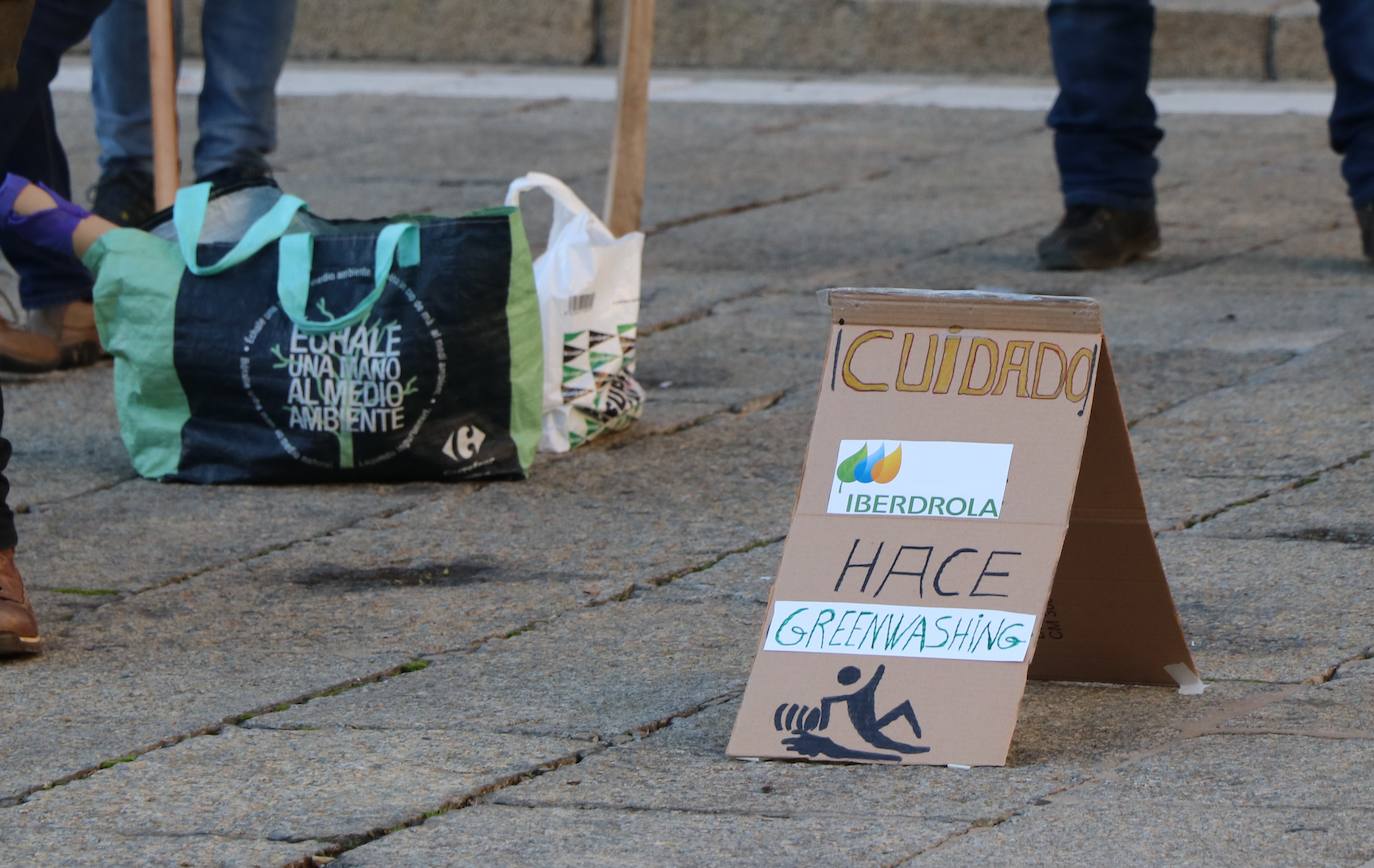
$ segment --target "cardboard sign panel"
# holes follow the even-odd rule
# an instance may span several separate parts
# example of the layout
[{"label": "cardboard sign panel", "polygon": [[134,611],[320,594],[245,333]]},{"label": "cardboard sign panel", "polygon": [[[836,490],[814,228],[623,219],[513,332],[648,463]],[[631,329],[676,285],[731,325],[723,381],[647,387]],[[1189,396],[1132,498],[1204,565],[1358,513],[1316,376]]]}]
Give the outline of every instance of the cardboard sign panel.
[{"label": "cardboard sign panel", "polygon": [[908,290],[833,290],[828,293],[833,322],[818,405],[797,503],[752,673],[727,751],[732,756],[888,763],[1004,765],[1027,677],[1155,683],[1196,682],[1196,675],[1150,532],[1096,304],[1090,299]]}]

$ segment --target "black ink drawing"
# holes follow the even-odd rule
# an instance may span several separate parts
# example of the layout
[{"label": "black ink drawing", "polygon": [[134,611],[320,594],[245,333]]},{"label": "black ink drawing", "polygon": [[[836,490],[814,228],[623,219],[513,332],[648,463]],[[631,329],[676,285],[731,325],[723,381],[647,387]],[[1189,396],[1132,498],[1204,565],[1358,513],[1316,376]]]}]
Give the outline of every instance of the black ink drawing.
[{"label": "black ink drawing", "polygon": [[[825,756],[834,759],[858,759],[895,762],[900,761],[900,754],[918,754],[931,750],[928,746],[907,744],[889,737],[881,731],[898,720],[905,720],[918,740],[923,735],[911,701],[906,700],[879,718],[876,708],[877,689],[886,668],[880,664],[866,684],[853,692],[824,697],[816,707],[795,703],[781,703],[775,711],[773,723],[777,731],[791,733],[782,741],[791,752],[810,757]],[[851,725],[868,746],[897,754],[849,748],[817,733],[828,728],[831,706],[844,703]],[[861,670],[854,666],[845,666],[837,674],[837,681],[843,686],[852,686],[860,680]]]}]

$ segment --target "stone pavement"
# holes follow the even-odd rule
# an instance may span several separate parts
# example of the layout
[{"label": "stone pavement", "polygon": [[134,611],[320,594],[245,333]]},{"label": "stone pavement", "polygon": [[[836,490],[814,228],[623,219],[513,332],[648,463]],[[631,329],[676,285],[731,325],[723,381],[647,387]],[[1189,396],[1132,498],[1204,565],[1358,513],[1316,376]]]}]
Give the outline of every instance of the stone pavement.
[{"label": "stone pavement", "polygon": [[[1056,275],[1033,270],[1033,241],[1058,218],[1049,137],[1032,113],[869,107],[671,105],[652,109],[641,371],[652,401],[634,430],[565,458],[542,460],[527,483],[205,489],[136,480],[116,434],[109,366],[3,383],[22,562],[48,637],[45,656],[0,665],[0,860],[12,864],[352,864],[1116,864],[1359,865],[1374,857],[1374,523],[1366,501],[1374,484],[1374,268],[1364,263],[1321,120],[1308,117],[1169,117],[1162,180],[1163,253],[1112,274]],[[878,768],[728,761],[723,753],[789,520],[827,327],[814,290],[828,285],[991,286],[1093,295],[1102,301],[1143,482],[1166,569],[1208,690],[1199,698],[1155,688],[1032,682],[1007,768]],[[422,209],[455,213],[499,200],[506,180],[533,167],[555,173],[600,201],[612,106],[592,103],[340,96],[284,99],[280,180],[329,216]],[[58,101],[80,186],[90,182],[94,155],[85,100],[65,94]]]}]

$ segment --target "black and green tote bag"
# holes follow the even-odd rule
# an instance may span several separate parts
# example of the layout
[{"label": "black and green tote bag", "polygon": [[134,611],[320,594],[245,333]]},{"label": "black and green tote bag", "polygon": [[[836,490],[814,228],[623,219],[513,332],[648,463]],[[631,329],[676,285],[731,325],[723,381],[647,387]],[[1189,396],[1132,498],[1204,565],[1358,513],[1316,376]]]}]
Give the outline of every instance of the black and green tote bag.
[{"label": "black and green tote bag", "polygon": [[208,184],[182,189],[170,218],[150,232],[121,228],[107,233],[86,254],[85,263],[96,276],[95,309],[102,342],[115,359],[115,395],[122,436],[137,472],[145,477],[203,483],[448,479],[524,476],[530,466],[540,431],[542,357],[539,312],[525,234],[516,208],[495,208],[459,217],[407,216],[383,220],[324,220],[272,186],[254,186],[211,199]]}]

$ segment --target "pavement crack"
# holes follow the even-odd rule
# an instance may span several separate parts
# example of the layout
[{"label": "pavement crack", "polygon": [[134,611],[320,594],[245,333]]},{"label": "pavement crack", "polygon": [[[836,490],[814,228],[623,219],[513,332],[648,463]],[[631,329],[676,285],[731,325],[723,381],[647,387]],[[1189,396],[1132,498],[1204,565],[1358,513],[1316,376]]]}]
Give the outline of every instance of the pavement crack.
[{"label": "pavement crack", "polygon": [[39,511],[110,490],[130,482],[138,482],[141,478],[135,474],[129,474],[101,484],[93,486],[71,494],[45,501],[29,502],[16,504],[13,509],[16,514],[27,514]]},{"label": "pavement crack", "polygon": [[[232,566],[246,564],[271,554],[287,550],[296,546],[324,540],[339,533],[356,527],[368,521],[388,519],[420,507],[429,502],[426,498],[419,498],[409,503],[362,515],[312,535],[254,549],[242,556],[207,564],[199,568],[178,574],[136,589],[115,591],[111,593],[98,592],[87,592],[87,596],[108,598],[104,602],[91,606],[87,613],[96,613],[108,606],[121,604],[139,597],[145,594],[175,586],[212,572]],[[473,490],[479,490],[483,487],[480,483]]]},{"label": "pavement crack", "polygon": [[[794,819],[797,815],[790,812],[754,811],[721,808],[716,809],[681,806],[661,806],[607,802],[534,802],[493,798],[483,803],[503,807],[520,808],[529,810],[552,809],[583,811],[610,811],[645,814],[687,815],[692,816],[779,819]],[[832,816],[847,816],[841,813]]]},{"label": "pavement crack", "polygon": [[732,417],[743,417],[772,409],[803,386],[799,384],[779,390],[755,396],[722,408],[664,427],[637,434],[626,431],[624,435],[595,440],[579,448],[577,452],[564,453],[557,458],[564,461],[576,454],[585,454],[595,450],[617,451],[650,439],[676,435],[696,429],[720,419]]},{"label": "pavement crack", "polygon": [[286,868],[312,868],[337,858],[345,853],[403,830],[421,825],[431,819],[466,808],[490,793],[511,787],[580,761],[587,756],[608,748],[594,746],[584,750],[576,751],[525,770],[505,776],[431,809],[393,824],[350,835],[332,836],[332,844],[304,858],[287,864]]},{"label": "pavement crack", "polygon": [[1210,511],[1192,516],[1155,534],[1156,538],[1164,533],[1185,531],[1205,523],[1235,509],[1265,500],[1275,495],[1295,490],[1314,483],[1330,473],[1347,468],[1370,457],[1374,450],[1366,450],[1335,463],[1321,468],[1310,474],[1245,498],[1229,503]]},{"label": "pavement crack", "polygon": [[1309,738],[1321,740],[1374,740],[1374,732],[1354,730],[1308,730],[1289,728],[1259,728],[1255,729],[1227,728],[1208,733],[1205,737],[1220,736],[1276,736]]},{"label": "pavement crack", "polygon": [[[847,188],[886,179],[900,171],[914,167],[926,167],[950,159],[957,159],[965,155],[963,150],[942,152],[921,158],[905,158],[898,160],[897,165],[873,169],[859,176],[835,181],[806,189],[691,214],[652,225],[642,230],[647,237],[708,220],[789,204],[818,196],[842,191]],[[999,139],[1000,144],[1042,134],[1042,129],[1038,126],[1016,131]],[[781,127],[777,132],[787,132],[786,127]],[[774,130],[762,130],[766,133]]]},{"label": "pavement crack", "polygon": [[787,534],[781,534],[753,541],[726,551],[709,561],[644,581],[647,588],[655,589],[669,585],[673,582],[690,575],[701,573],[713,568],[728,558],[753,551],[771,545],[780,543],[786,539]]},{"label": "pavement crack", "polygon": [[1327,683],[1339,677],[1340,670],[1347,664],[1365,660],[1374,659],[1374,645],[1363,649],[1359,652],[1329,667],[1321,672],[1306,679],[1302,683],[1312,685],[1317,685]]},{"label": "pavement crack", "polygon": [[1279,246],[1300,237],[1329,231],[1329,225],[1305,227],[1294,234],[1269,239],[1249,245],[1238,250],[1232,250],[1203,258],[1177,268],[1165,270],[1141,279],[1142,284],[1150,284],[1184,275],[1219,263],[1251,255],[1265,249]]},{"label": "pavement crack", "polygon": [[780,542],[786,538],[785,534],[750,541],[725,551],[705,561],[657,576],[632,582],[616,591],[604,594],[575,607],[543,617],[533,618],[515,627],[476,638],[463,645],[444,649],[424,655],[429,658],[436,658],[452,654],[468,654],[477,652],[493,642],[517,638],[522,635],[548,626],[562,619],[585,611],[628,601],[635,598],[642,592],[649,592],[665,586],[684,577],[709,570],[730,557]]},{"label": "pavement crack", "polygon": [[704,221],[792,203],[825,194],[834,193],[856,184],[869,183],[886,178],[895,172],[893,168],[870,171],[859,178],[834,182],[803,190],[701,212],[655,224],[643,230],[647,238]]},{"label": "pavement crack", "polygon": [[1330,528],[1305,528],[1296,531],[1288,532],[1278,532],[1265,534],[1262,538],[1267,539],[1285,541],[1300,541],[1333,542],[1358,546],[1374,546],[1374,533],[1370,532],[1345,530]]},{"label": "pavement crack", "polygon": [[228,727],[240,725],[258,716],[284,711],[315,699],[338,695],[363,686],[376,683],[426,668],[429,661],[418,657],[381,671],[354,678],[283,701],[261,706],[252,710],[223,718],[218,721],[183,733],[168,737],[116,757],[107,759],[44,784],[33,786],[14,795],[0,798],[0,808],[14,807],[39,792],[55,789],[92,776],[112,767],[136,761],[150,753],[177,745],[198,737],[218,735]]},{"label": "pavement crack", "polygon": [[1270,374],[1276,369],[1281,368],[1299,358],[1301,354],[1293,352],[1281,359],[1222,383],[1206,391],[1171,402],[1129,420],[1127,424],[1128,430],[1132,430],[1139,424],[1166,414],[1171,411],[1196,400],[1209,398],[1219,393],[1251,382],[1257,377]]},{"label": "pavement crack", "polygon": [[307,857],[289,864],[286,868],[313,868],[323,862],[335,859],[343,854],[402,830],[419,826],[431,819],[465,809],[479,802],[486,803],[488,797],[560,769],[579,764],[588,757],[600,754],[627,743],[637,741],[672,725],[675,721],[691,717],[707,709],[735,699],[742,693],[742,688],[713,697],[686,709],[674,712],[656,720],[622,732],[599,744],[595,744],[498,779],[433,808],[386,827],[346,836],[337,836],[331,845]]},{"label": "pavement crack", "polygon": [[673,317],[642,325],[638,329],[639,337],[645,337],[702,321],[714,315],[717,308],[723,305],[744,300],[766,291],[770,288],[765,284],[757,284],[746,289],[714,300],[707,306],[691,309]]},{"label": "pavement crack", "polygon": [[1288,698],[1302,690],[1303,684],[1292,684],[1268,692],[1245,697],[1222,705],[1198,720],[1179,726],[1174,738],[1164,739],[1149,747],[1116,755],[1079,780],[1036,795],[1020,806],[1009,809],[995,816],[974,821],[967,826],[892,864],[893,868],[910,864],[917,859],[935,852],[982,829],[998,826],[1056,797],[1065,795],[1099,783],[1120,781],[1123,768],[1176,748],[1178,742],[1222,733],[1224,721],[1245,715]]}]

